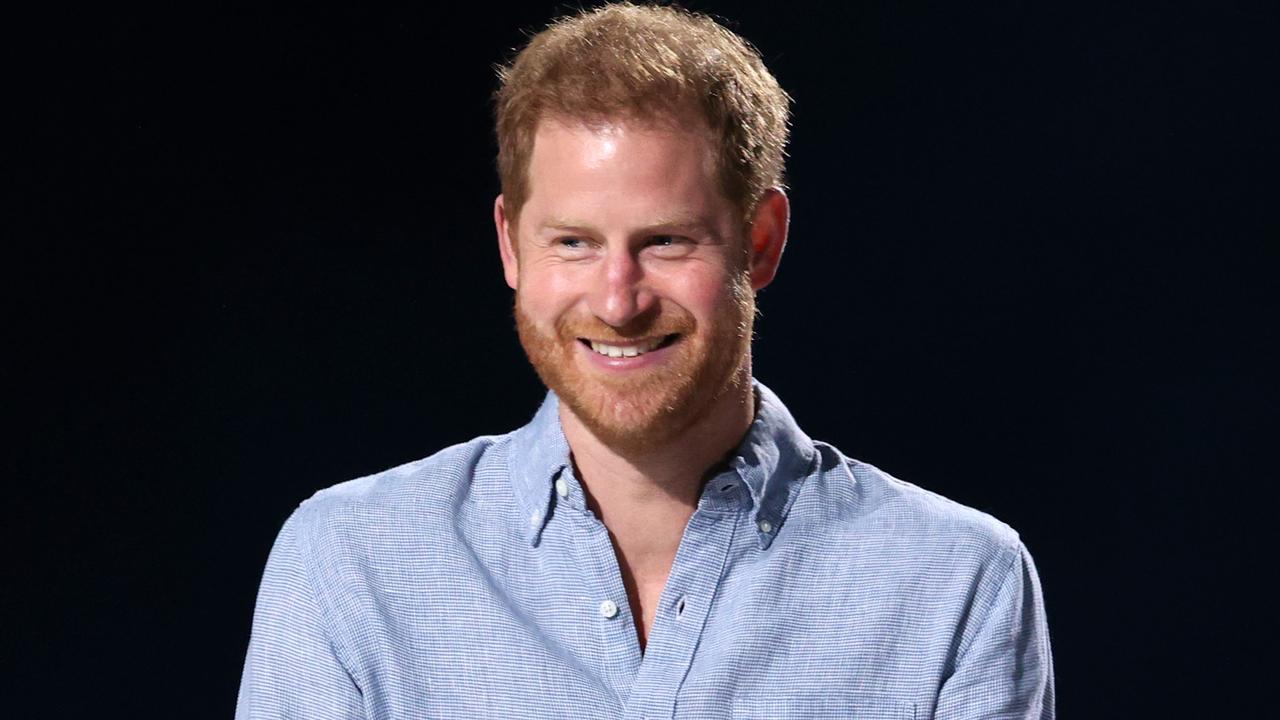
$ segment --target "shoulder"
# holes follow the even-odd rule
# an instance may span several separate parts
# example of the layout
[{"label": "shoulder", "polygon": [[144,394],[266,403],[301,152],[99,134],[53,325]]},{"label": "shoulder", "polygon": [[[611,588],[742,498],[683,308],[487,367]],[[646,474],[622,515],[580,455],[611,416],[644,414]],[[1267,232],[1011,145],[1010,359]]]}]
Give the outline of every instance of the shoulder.
[{"label": "shoulder", "polygon": [[886,548],[928,557],[975,561],[981,564],[1013,560],[1021,551],[1021,538],[1012,527],[988,513],[965,505],[890,474],[870,464],[846,457],[832,446],[818,442],[820,468],[812,501],[825,521],[849,533],[851,541],[880,543]]},{"label": "shoulder", "polygon": [[320,554],[370,538],[436,524],[435,520],[447,517],[461,505],[474,501],[476,495],[502,494],[507,486],[505,457],[510,435],[480,437],[443,449],[428,457],[322,489],[300,504],[289,521],[305,554]]}]

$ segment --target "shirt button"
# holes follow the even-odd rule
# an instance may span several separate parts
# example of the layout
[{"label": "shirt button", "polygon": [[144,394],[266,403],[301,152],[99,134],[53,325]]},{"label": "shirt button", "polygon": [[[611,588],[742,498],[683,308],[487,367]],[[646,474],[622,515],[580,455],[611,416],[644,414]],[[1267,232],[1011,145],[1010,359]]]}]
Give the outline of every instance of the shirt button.
[{"label": "shirt button", "polygon": [[599,612],[601,616],[607,619],[613,619],[618,613],[618,607],[616,603],[610,600],[603,600],[599,606]]},{"label": "shirt button", "polygon": [[542,512],[539,510],[534,511],[530,517],[530,525],[534,527],[538,526],[541,521],[542,517]]},{"label": "shirt button", "polygon": [[757,524],[760,531],[767,534],[770,533],[773,528],[772,524],[768,520],[760,519]]},{"label": "shirt button", "polygon": [[555,489],[559,496],[563,498],[567,497],[569,493],[567,482],[562,478],[558,478],[555,482]]}]

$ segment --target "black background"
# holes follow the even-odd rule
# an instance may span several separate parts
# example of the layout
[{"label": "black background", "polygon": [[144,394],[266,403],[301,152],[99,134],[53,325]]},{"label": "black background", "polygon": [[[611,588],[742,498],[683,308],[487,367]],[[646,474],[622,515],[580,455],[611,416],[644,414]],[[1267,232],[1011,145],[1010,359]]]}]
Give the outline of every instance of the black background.
[{"label": "black background", "polygon": [[[1037,560],[1047,600],[1063,717],[1229,716],[1272,704],[1263,652],[1272,611],[1269,527],[1275,343],[1277,24],[1268,4],[893,3],[700,3],[754,42],[795,101],[789,177],[793,209],[792,236],[777,282],[761,294],[755,373],[780,395],[809,434],[920,485],[992,513],[1017,528]],[[35,715],[230,716],[261,571],[276,530],[298,502],[320,488],[429,454],[446,445],[515,428],[530,418],[543,392],[517,345],[493,236],[492,66],[566,5],[416,4],[387,8],[54,9],[9,24],[9,169],[19,186],[7,203],[17,369],[11,394],[22,430],[11,473],[6,673]]]}]

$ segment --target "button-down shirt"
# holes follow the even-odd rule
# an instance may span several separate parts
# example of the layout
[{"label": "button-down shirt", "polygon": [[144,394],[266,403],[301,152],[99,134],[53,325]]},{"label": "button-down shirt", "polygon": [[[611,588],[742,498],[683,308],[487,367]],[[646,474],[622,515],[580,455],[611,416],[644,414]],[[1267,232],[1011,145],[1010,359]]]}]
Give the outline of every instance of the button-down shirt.
[{"label": "button-down shirt", "polygon": [[942,718],[1052,718],[1052,663],[1040,586],[1031,558],[1015,532],[994,518],[892,477],[805,435],[776,396],[757,382],[755,421],[728,463],[711,471],[678,548],[643,653],[608,530],[588,507],[559,421],[557,397],[550,393],[532,423],[509,435],[479,438],[413,463],[321,491],[298,508],[285,524],[271,552],[258,599],[237,710],[239,718]]}]

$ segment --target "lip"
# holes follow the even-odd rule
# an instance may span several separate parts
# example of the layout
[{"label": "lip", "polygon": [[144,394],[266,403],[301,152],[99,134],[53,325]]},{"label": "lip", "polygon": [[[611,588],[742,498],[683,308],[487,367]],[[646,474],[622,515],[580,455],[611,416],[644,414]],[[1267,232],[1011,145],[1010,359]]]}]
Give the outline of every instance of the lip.
[{"label": "lip", "polygon": [[683,336],[679,335],[675,340],[660,348],[632,357],[621,357],[615,358],[602,355],[594,351],[580,340],[576,342],[579,352],[585,355],[588,362],[594,366],[608,372],[627,372],[643,369],[663,362],[668,356],[673,348],[683,341]]}]

